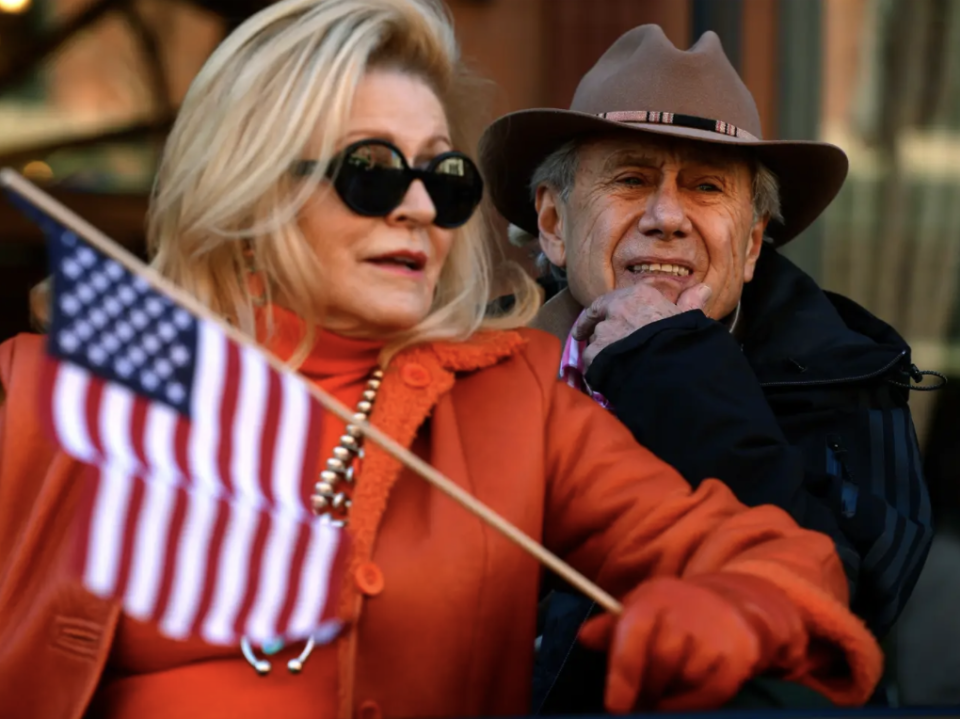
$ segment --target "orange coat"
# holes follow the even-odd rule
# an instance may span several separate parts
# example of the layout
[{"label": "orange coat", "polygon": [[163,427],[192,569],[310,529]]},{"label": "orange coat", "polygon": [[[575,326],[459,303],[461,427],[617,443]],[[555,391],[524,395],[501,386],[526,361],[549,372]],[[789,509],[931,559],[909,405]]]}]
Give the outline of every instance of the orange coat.
[{"label": "orange coat", "polygon": [[[802,675],[798,678],[845,704],[865,702],[880,675],[881,659],[877,644],[847,608],[847,581],[829,538],[801,529],[777,507],[743,508],[721,482],[707,480],[696,493],[675,471],[642,448],[613,416],[556,379],[560,348],[556,339],[532,330],[482,335],[467,343],[422,346],[405,351],[390,364],[371,421],[618,597],[648,576],[690,575],[727,569],[756,573],[778,584],[800,607],[816,646],[834,651],[837,659],[829,676]],[[375,447],[369,445],[351,509],[355,580],[345,583],[341,611],[352,623],[337,645],[341,718],[519,715],[527,712],[540,570],[532,558]],[[67,573],[67,526],[77,498],[79,464],[59,451],[42,435],[36,416],[42,340],[25,334],[0,346],[0,377],[7,394],[0,416],[0,705],[3,715],[25,719],[80,719],[105,667],[120,612],[117,604],[88,595]],[[186,684],[183,691],[203,692],[205,687]]]}]

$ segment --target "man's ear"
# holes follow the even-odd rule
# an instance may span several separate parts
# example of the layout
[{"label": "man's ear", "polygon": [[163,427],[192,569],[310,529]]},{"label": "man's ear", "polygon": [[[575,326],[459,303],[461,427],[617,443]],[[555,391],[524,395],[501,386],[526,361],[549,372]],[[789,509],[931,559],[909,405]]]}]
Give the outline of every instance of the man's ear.
[{"label": "man's ear", "polygon": [[754,222],[747,243],[744,268],[744,283],[751,282],[754,276],[755,269],[763,244],[764,233],[769,220],[767,216]]},{"label": "man's ear", "polygon": [[566,267],[566,252],[563,237],[563,220],[560,203],[559,194],[552,188],[546,185],[540,185],[537,189],[535,204],[538,216],[539,242],[542,250],[550,262],[557,267]]}]

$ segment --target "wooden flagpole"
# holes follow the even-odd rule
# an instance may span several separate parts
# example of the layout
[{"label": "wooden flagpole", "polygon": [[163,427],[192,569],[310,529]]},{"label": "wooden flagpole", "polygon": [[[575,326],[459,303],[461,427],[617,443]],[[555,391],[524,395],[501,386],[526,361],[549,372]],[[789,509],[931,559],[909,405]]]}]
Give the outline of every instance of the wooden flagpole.
[{"label": "wooden flagpole", "polygon": [[345,422],[359,427],[362,433],[393,457],[512,541],[558,575],[613,614],[621,614],[622,606],[616,599],[493,510],[374,426],[367,422],[357,422],[350,410],[326,392],[290,370],[277,358],[214,313],[192,296],[172,283],[89,223],[13,170],[4,167],[0,172],[0,184],[17,193],[95,247],[205,321],[215,324],[228,337],[239,345],[253,348],[262,353],[272,368],[281,374],[293,374],[303,381],[311,395],[326,409]]}]

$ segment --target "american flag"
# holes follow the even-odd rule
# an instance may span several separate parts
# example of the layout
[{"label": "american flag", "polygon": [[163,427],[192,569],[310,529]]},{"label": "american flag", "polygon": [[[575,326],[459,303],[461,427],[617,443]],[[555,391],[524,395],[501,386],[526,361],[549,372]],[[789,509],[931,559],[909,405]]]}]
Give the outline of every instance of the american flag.
[{"label": "american flag", "polygon": [[46,233],[55,289],[41,408],[54,437],[67,453],[87,464],[90,490],[79,519],[82,529],[78,549],[84,585],[96,595],[120,599],[127,615],[158,623],[161,632],[172,638],[201,637],[213,644],[235,645],[242,635],[257,643],[335,635],[337,594],[348,551],[345,533],[325,519],[312,516],[305,499],[318,471],[318,439],[323,410],[297,375],[275,371],[258,349],[233,342],[215,323],[196,316],[69,229],[34,208],[30,212]]}]

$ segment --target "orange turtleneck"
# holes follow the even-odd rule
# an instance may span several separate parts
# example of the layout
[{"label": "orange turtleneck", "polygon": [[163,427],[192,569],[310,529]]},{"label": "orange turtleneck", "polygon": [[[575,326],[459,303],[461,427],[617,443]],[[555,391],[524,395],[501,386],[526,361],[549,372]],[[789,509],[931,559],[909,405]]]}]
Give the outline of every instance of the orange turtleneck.
[{"label": "orange turtleneck", "polygon": [[[318,330],[313,348],[299,368],[298,372],[351,409],[359,402],[367,381],[378,365],[378,357],[386,342],[346,338],[325,330]],[[273,327],[269,328],[266,322],[267,312],[262,312],[258,318],[258,334],[263,340],[264,347],[284,362],[293,356],[305,334],[304,322],[288,310],[272,305]],[[328,458],[344,432],[344,423],[328,413],[322,425],[321,447],[323,460]],[[307,497],[312,490],[312,485],[305,489]]]},{"label": "orange turtleneck", "polygon": [[[104,719],[160,719],[164,717],[223,719],[258,718],[280,714],[290,719],[330,719],[337,714],[337,657],[334,645],[316,647],[300,675],[289,674],[285,664],[302,650],[302,643],[286,648],[270,658],[274,668],[268,676],[259,678],[237,648],[215,647],[198,640],[174,641],[160,635],[155,625],[121,616],[108,663],[89,714]],[[352,409],[357,403],[371,373],[375,369],[383,342],[349,339],[321,329],[309,354],[298,372]],[[292,357],[304,335],[304,323],[289,311],[273,305],[273,331],[268,335],[265,310],[258,318],[258,337],[264,346],[283,361]],[[328,458],[344,431],[344,423],[328,413],[322,425],[321,462]],[[305,503],[312,490],[312,485],[303,488]]]}]

